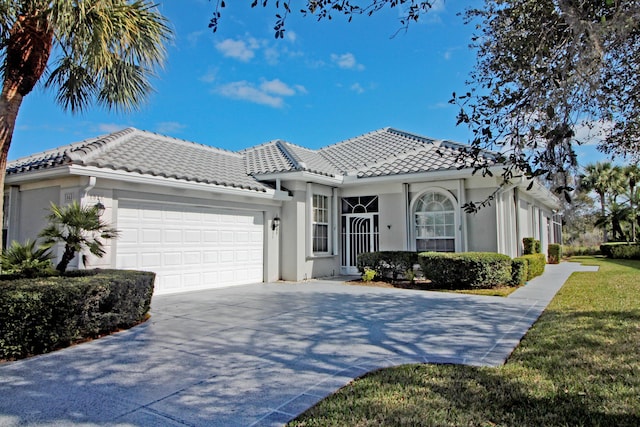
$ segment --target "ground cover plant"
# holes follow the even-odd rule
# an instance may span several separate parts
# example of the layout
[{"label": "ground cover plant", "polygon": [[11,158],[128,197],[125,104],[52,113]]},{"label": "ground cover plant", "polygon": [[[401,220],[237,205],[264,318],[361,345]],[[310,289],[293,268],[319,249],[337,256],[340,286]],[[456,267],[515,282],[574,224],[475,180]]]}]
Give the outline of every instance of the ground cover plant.
[{"label": "ground cover plant", "polygon": [[640,261],[583,257],[580,261],[600,265],[598,273],[575,273],[568,281],[525,337],[504,366],[496,368],[487,368],[452,365],[409,365],[377,371],[353,382],[291,422],[289,426],[397,426],[401,425],[466,426],[640,426],[640,288]]}]

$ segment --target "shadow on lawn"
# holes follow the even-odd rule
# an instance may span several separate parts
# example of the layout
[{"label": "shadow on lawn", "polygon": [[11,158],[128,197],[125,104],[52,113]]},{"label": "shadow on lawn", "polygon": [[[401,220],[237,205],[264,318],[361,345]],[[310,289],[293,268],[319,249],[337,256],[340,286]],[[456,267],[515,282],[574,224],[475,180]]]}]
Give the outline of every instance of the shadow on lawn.
[{"label": "shadow on lawn", "polygon": [[637,394],[640,387],[640,310],[627,312],[619,311],[545,312],[542,320],[527,334],[506,365],[497,368],[445,365],[410,365],[368,374],[341,391],[319,407],[313,408],[292,425],[356,424],[399,425],[565,426],[570,425],[609,426],[640,426],[640,401]]},{"label": "shadow on lawn", "polygon": [[[588,396],[569,390],[559,389],[554,392],[539,391],[535,384],[524,383],[522,379],[500,369],[494,369],[458,366],[410,366],[396,370],[397,374],[390,377],[373,374],[364,379],[369,390],[385,391],[401,384],[403,393],[424,396],[410,403],[400,404],[396,401],[386,402],[373,401],[369,399],[355,400],[366,402],[367,408],[352,407],[354,414],[361,410],[386,418],[381,423],[403,421],[407,425],[470,425],[543,426],[588,425],[615,426],[640,426],[640,417],[637,412],[606,413],[601,401],[604,396]],[[349,390],[357,396],[360,392]]]}]

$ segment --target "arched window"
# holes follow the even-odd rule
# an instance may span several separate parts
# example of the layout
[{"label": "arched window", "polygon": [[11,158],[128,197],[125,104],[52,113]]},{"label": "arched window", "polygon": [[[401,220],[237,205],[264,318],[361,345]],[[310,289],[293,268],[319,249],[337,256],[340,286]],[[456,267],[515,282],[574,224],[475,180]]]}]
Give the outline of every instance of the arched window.
[{"label": "arched window", "polygon": [[415,203],[415,225],[416,251],[455,252],[455,205],[451,198],[439,192],[429,192],[422,195]]}]

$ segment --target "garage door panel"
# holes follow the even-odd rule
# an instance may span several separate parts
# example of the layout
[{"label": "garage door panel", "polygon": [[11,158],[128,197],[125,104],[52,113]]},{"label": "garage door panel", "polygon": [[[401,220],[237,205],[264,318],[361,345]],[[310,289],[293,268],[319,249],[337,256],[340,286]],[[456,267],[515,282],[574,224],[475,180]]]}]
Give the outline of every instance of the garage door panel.
[{"label": "garage door panel", "polygon": [[138,268],[139,264],[137,258],[137,254],[118,254],[116,257],[116,264],[118,268],[127,269],[133,269]]},{"label": "garage door panel", "polygon": [[167,252],[163,254],[163,265],[166,266],[174,266],[181,265],[182,263],[182,253],[180,252]]},{"label": "garage door panel", "polygon": [[143,253],[141,257],[141,264],[143,268],[158,268],[162,267],[162,254],[158,252],[156,253]]},{"label": "garage door panel", "polygon": [[162,240],[162,231],[159,227],[154,229],[143,229],[142,232],[142,241],[139,243],[160,243]]},{"label": "garage door panel", "polygon": [[194,289],[203,289],[263,281],[263,213],[257,213],[181,205],[119,201],[117,228],[122,231],[117,243],[116,265],[120,268],[141,269],[157,272],[156,293],[166,293]]},{"label": "garage door panel", "polygon": [[203,233],[203,239],[205,243],[214,243],[218,242],[219,239],[218,235],[218,231],[209,230],[205,230]]},{"label": "garage door panel", "polygon": [[168,243],[181,243],[182,241],[182,230],[176,229],[165,229],[164,232],[163,242]]}]

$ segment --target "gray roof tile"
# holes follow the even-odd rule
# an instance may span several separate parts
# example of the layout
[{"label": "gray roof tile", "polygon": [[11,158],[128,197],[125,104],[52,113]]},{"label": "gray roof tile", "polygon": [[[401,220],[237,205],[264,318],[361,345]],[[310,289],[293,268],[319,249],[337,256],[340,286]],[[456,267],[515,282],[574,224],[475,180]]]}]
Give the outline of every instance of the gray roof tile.
[{"label": "gray roof tile", "polygon": [[466,164],[455,160],[459,151],[450,148],[436,145],[430,146],[392,157],[376,164],[362,168],[356,175],[360,178],[426,172],[440,170],[456,169]]},{"label": "gray roof tile", "polygon": [[320,154],[344,173],[361,169],[367,165],[371,165],[398,155],[410,152],[430,146],[434,140],[389,128],[385,128],[320,149]]},{"label": "gray roof tile", "polygon": [[273,141],[268,143],[246,149],[240,152],[244,156],[247,173],[253,175],[276,173],[294,170],[295,168],[292,160],[287,157],[280,148],[280,141]]},{"label": "gray roof tile", "polygon": [[334,166],[316,150],[313,150],[285,142],[282,146],[296,162],[298,170],[302,170],[323,175],[335,176],[340,174],[340,171]]},{"label": "gray roof tile", "polygon": [[65,164],[77,164],[163,177],[264,192],[269,187],[245,173],[244,155],[152,133],[130,128],[123,131],[101,137],[83,141],[70,146],[11,162],[7,168],[7,173],[12,174],[37,169]]},{"label": "gray roof tile", "polygon": [[[448,141],[438,141],[390,128],[385,128],[316,150],[306,148],[280,140],[273,141],[237,152],[232,152],[139,130],[129,128],[121,131],[44,152],[10,162],[6,168],[9,175],[68,164],[77,164],[196,182],[206,183],[257,191],[265,191],[271,187],[259,181],[260,175],[298,171],[303,171],[326,176],[353,175],[362,178],[397,175],[470,167],[471,163],[464,163],[456,160],[459,151],[464,145]],[[487,158],[491,160],[491,154],[487,152]]]}]

